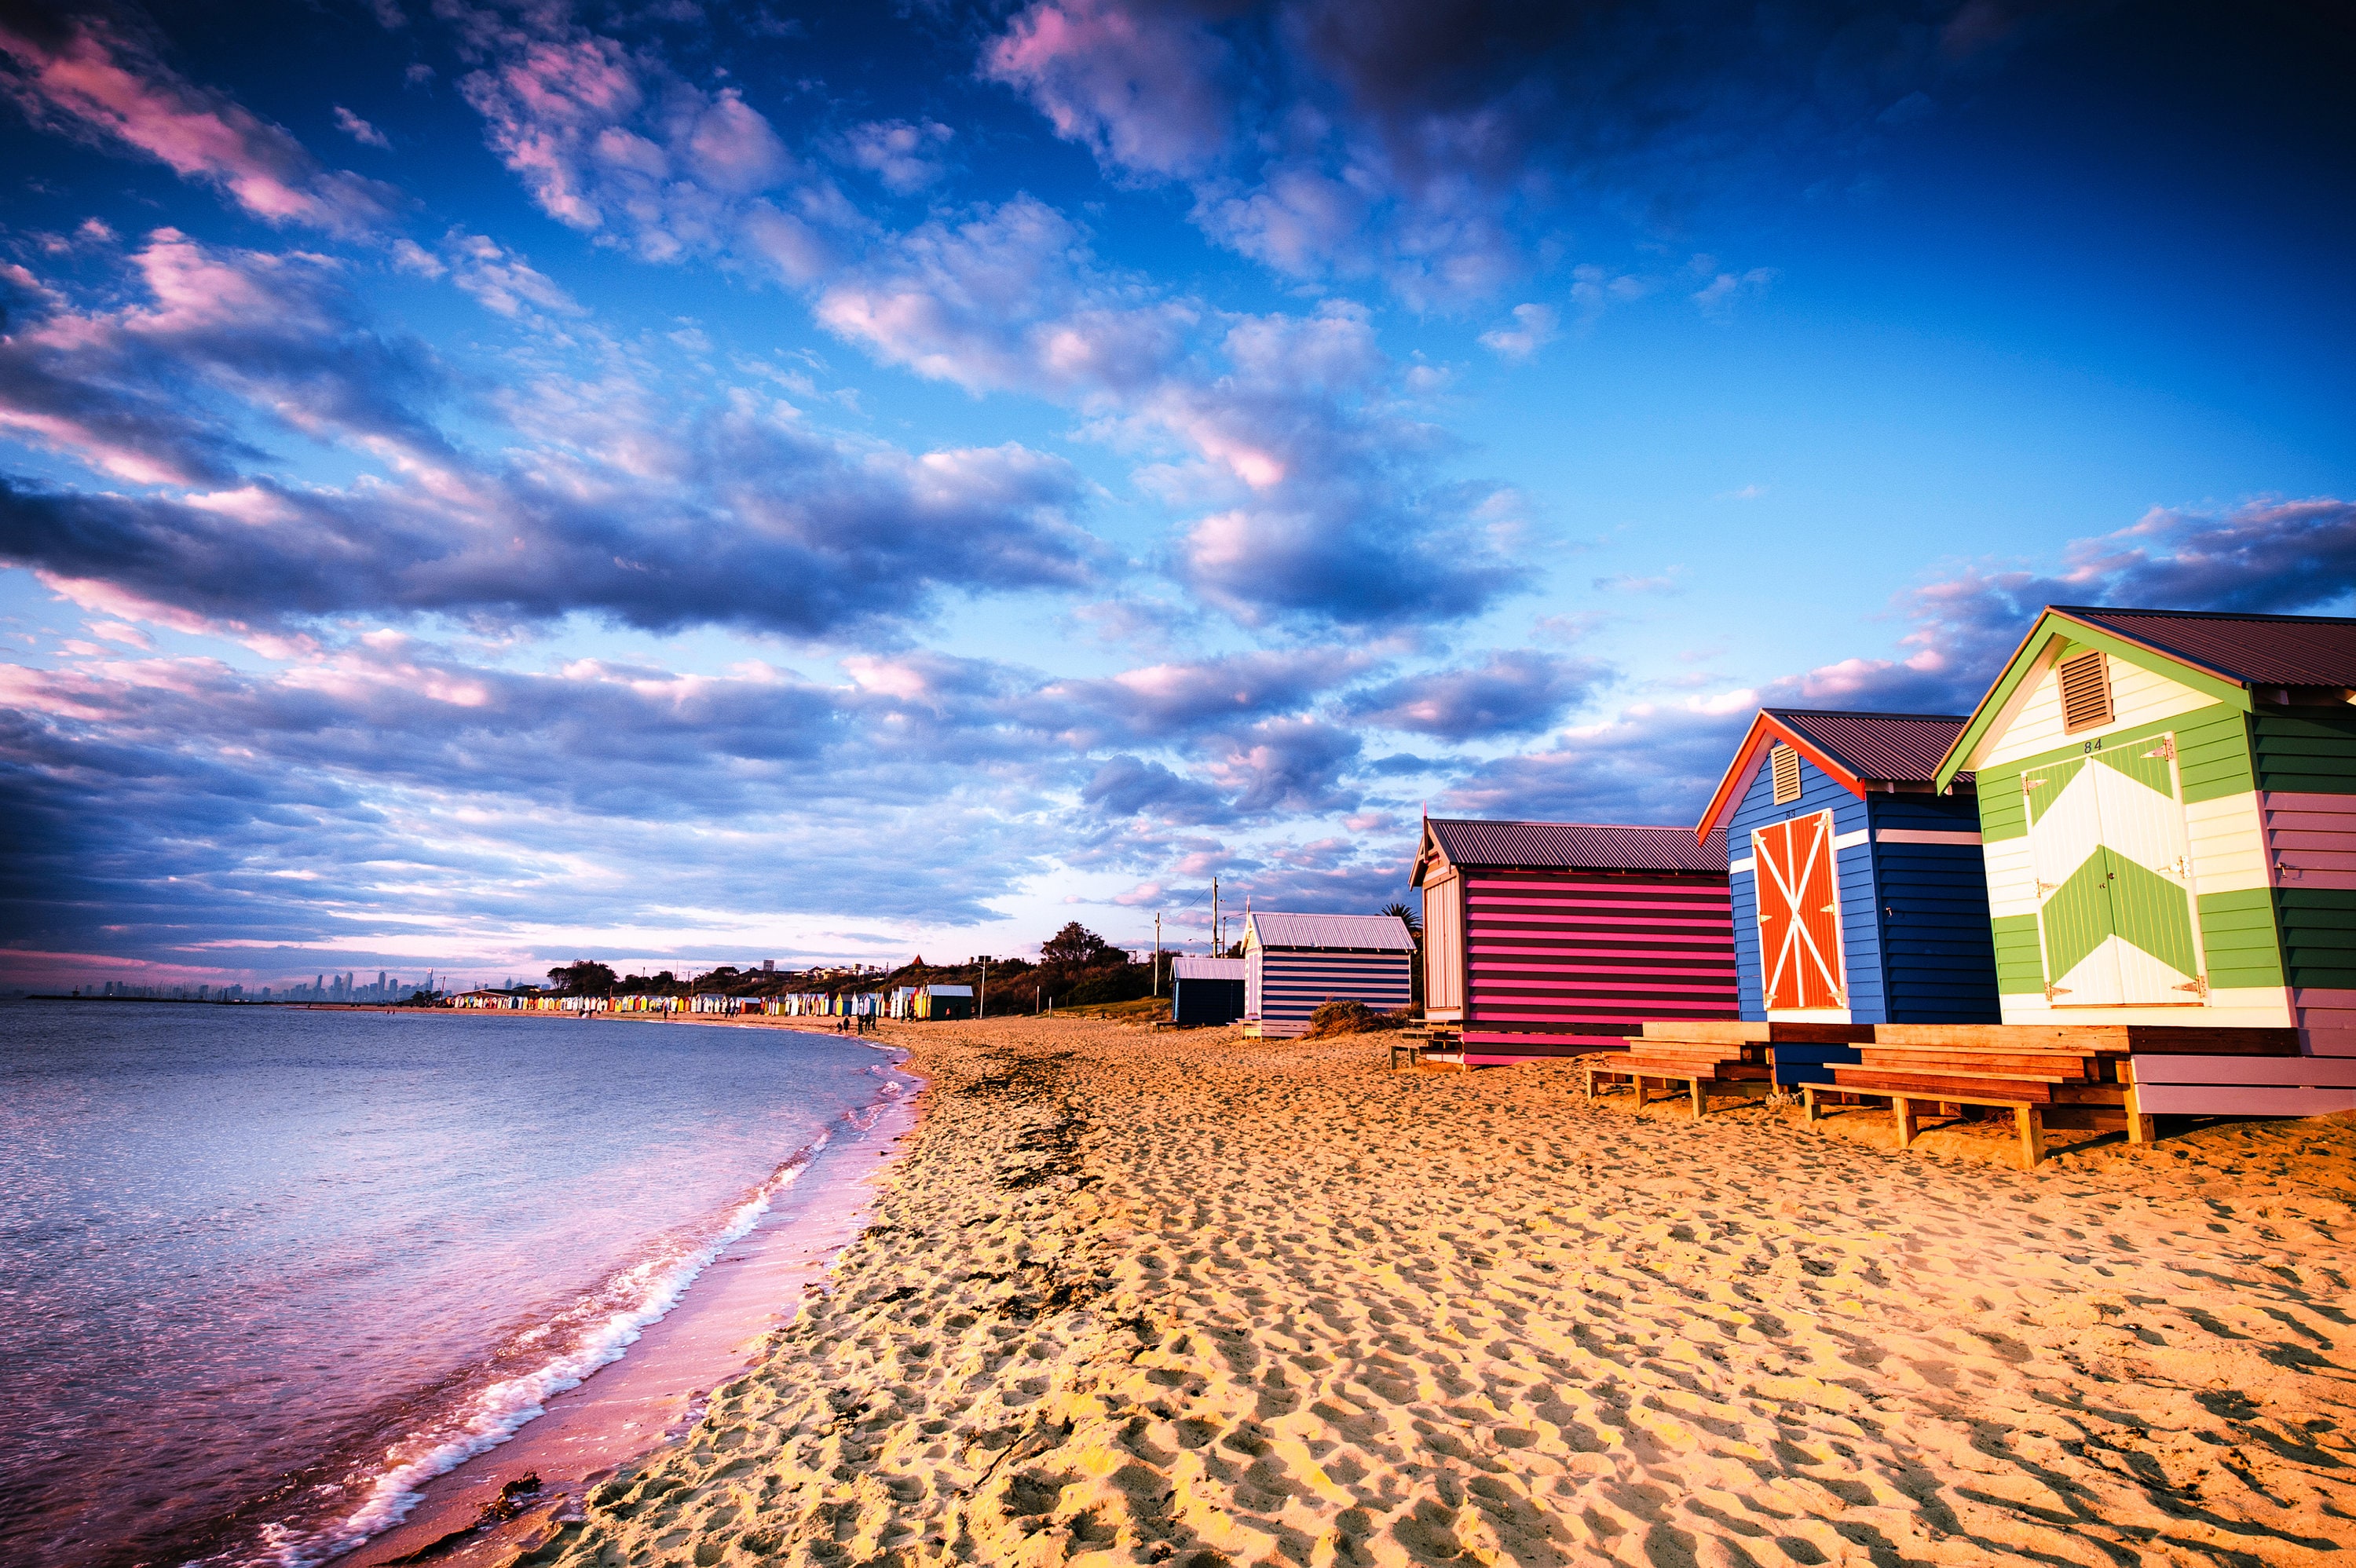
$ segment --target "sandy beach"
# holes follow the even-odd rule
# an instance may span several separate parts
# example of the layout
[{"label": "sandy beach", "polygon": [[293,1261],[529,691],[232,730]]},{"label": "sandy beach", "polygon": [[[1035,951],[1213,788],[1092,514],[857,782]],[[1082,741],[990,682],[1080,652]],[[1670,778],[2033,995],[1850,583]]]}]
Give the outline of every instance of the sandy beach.
[{"label": "sandy beach", "polygon": [[2082,1147],[2026,1173],[1981,1157],[1967,1136],[1903,1157],[1876,1147],[1870,1118],[1813,1132],[1764,1106],[1721,1110],[1697,1128],[1679,1107],[1583,1103],[1568,1066],[1390,1075],[1378,1038],[1290,1045],[1066,1020],[894,1028],[928,1083],[918,1128],[880,1192],[875,1220],[755,1371],[714,1391],[701,1424],[564,1506],[517,1520],[523,1562],[595,1563],[2320,1563],[2356,1542],[2356,1420],[2347,1239],[2356,1220],[2356,1128],[2348,1119],[2211,1125],[2147,1147]]}]

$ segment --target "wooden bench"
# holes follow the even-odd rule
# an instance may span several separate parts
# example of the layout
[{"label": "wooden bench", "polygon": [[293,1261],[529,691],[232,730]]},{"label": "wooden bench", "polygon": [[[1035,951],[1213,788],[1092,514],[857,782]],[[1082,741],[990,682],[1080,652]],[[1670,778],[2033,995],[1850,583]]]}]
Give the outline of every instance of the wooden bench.
[{"label": "wooden bench", "polygon": [[1680,1040],[1648,1035],[1630,1041],[1626,1051],[1582,1058],[1584,1095],[1592,1100],[1598,1077],[1632,1079],[1638,1106],[1649,1103],[1649,1080],[1685,1083],[1697,1121],[1706,1111],[1706,1084],[1760,1083],[1768,1080],[1770,1069],[1751,1060],[1758,1048],[1743,1041]]},{"label": "wooden bench", "polygon": [[1890,1100],[1894,1114],[1899,1150],[1910,1149],[1920,1130],[1918,1107],[1923,1101],[2004,1108],[2013,1112],[2023,1169],[2032,1168],[2042,1160],[2045,1151],[2042,1115],[2048,1100],[1958,1092],[1953,1085],[1938,1084],[1921,1093],[1900,1088],[1875,1088],[1844,1083],[1833,1086],[1811,1085],[1803,1086],[1804,1119],[1810,1124],[1819,1121],[1822,1112],[1816,1096],[1826,1089]]}]

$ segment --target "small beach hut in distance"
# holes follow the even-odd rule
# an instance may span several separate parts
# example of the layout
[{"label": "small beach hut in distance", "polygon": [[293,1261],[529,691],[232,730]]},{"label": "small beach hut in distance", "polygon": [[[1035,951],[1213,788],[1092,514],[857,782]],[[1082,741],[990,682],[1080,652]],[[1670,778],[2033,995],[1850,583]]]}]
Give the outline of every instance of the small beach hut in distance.
[{"label": "small beach hut in distance", "polygon": [[[2356,619],[2051,605],[2037,620],[1939,766],[1939,781],[1976,776],[2003,1017],[2007,1024],[2110,1024],[2294,1029],[2308,1057],[2356,1058]],[[2280,1110],[2356,1108],[2356,1064],[2343,1060],[2304,1085],[2286,1085],[2276,1063],[2256,1065],[2227,1082],[2284,1090],[2268,1103]],[[2203,1109],[2163,1095],[2151,1111]],[[2242,1110],[2211,1094],[2207,1109]]]},{"label": "small beach hut in distance", "polygon": [[1305,1032],[1314,1008],[1327,1000],[1357,1000],[1378,1011],[1396,1011],[1410,1006],[1415,942],[1403,922],[1394,916],[1254,912],[1246,915],[1244,939],[1246,1035],[1269,1038],[1293,1038]]},{"label": "small beach hut in distance", "polygon": [[1247,960],[1203,956],[1176,956],[1171,960],[1172,1022],[1181,1026],[1225,1026],[1243,1018],[1246,1011]]},{"label": "small beach hut in distance", "polygon": [[[1743,1019],[1776,1022],[1993,1024],[2000,1019],[1977,816],[1969,776],[1938,780],[1941,761],[1965,723],[1964,716],[1764,709],[1756,716],[1707,808],[1697,830],[1726,834]],[[1807,1082],[1782,1070],[1807,1052],[1778,1051],[1779,1079]],[[1817,1051],[1826,1061],[1857,1060],[1852,1053]]]},{"label": "small beach hut in distance", "polygon": [[1596,1049],[1572,1043],[1573,1037],[1636,1035],[1645,1023],[1735,1019],[1738,1003],[1724,835],[1696,835],[1685,827],[1427,818],[1411,880],[1424,897],[1424,1019],[1460,1029],[1467,1061],[1503,1061]]}]

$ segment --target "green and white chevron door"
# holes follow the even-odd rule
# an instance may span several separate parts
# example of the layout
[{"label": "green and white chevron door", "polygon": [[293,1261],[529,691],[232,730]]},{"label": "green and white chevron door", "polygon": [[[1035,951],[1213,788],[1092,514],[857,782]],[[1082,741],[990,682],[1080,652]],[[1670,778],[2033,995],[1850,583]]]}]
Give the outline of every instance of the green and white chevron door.
[{"label": "green and white chevron door", "polygon": [[2197,1004],[2204,997],[2184,816],[2176,773],[2172,736],[2137,741],[2026,769],[2022,773],[2049,995],[2055,1007]]}]

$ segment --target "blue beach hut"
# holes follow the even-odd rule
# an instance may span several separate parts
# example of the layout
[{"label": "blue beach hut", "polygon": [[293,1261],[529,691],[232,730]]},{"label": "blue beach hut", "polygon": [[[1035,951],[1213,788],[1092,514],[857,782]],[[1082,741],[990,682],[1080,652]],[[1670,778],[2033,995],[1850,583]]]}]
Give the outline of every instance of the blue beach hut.
[{"label": "blue beach hut", "polygon": [[[1941,762],[1966,722],[1965,717],[1767,709],[1759,712],[1697,827],[1701,837],[1723,829],[1727,835],[1740,1016],[1745,1019],[1866,1026],[1881,1023],[1996,1023],[2001,1020],[1976,801],[1967,773],[1943,795],[1934,784]],[[1787,1074],[1785,1068],[1857,1060],[1843,1047],[1777,1048],[1778,1079],[1786,1083],[1830,1079]]]},{"label": "blue beach hut", "polygon": [[1200,956],[1180,956],[1171,959],[1172,1022],[1183,1026],[1224,1026],[1243,1018],[1245,1011],[1247,965],[1244,959]]}]

